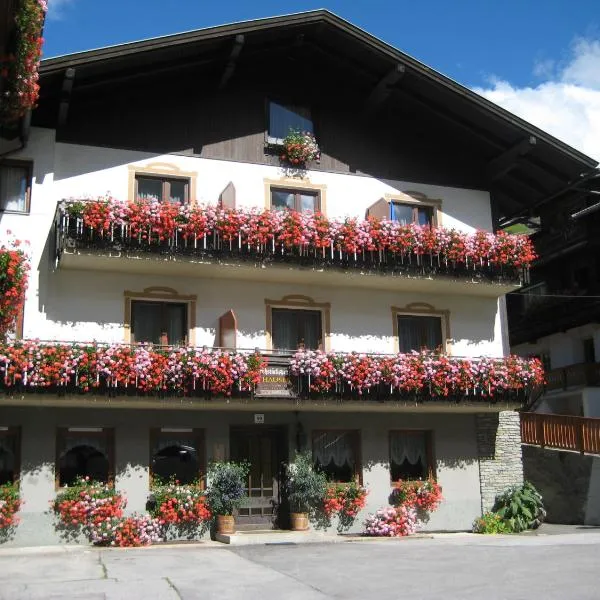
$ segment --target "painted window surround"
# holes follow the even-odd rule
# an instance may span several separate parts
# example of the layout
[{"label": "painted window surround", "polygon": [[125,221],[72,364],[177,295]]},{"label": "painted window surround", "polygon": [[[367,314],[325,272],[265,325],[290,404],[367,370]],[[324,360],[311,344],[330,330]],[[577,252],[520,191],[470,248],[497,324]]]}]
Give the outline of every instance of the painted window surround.
[{"label": "painted window surround", "polygon": [[289,308],[309,310],[317,310],[321,312],[321,329],[323,333],[323,344],[325,351],[330,351],[330,339],[331,335],[330,326],[330,311],[331,307],[330,303],[325,303],[317,302],[308,296],[294,294],[284,296],[279,300],[265,299],[266,311],[266,328],[265,326],[266,350],[273,350],[272,323],[272,308]]},{"label": "painted window surround", "polygon": [[195,346],[197,295],[181,295],[173,288],[161,286],[153,286],[145,288],[140,292],[136,292],[128,290],[124,291],[124,342],[128,344],[132,342],[131,341],[132,300],[140,300],[151,301],[183,303],[187,304],[188,310],[187,318],[188,328],[188,345]]},{"label": "painted window surround", "polygon": [[271,193],[272,189],[285,189],[311,192],[318,193],[320,212],[325,215],[327,214],[326,194],[327,184],[315,184],[306,179],[302,179],[287,177],[283,177],[280,179],[264,179],[264,191],[265,195],[264,204],[265,209],[271,210]]},{"label": "painted window surround", "polygon": [[391,306],[393,324],[394,352],[399,352],[399,342],[398,319],[398,315],[421,316],[437,316],[441,318],[442,341],[442,351],[450,356],[452,353],[450,320],[450,310],[439,310],[429,303],[421,302],[414,302],[402,307]]},{"label": "painted window surround", "polygon": [[188,201],[190,205],[196,205],[196,197],[197,172],[189,172],[183,171],[174,164],[163,162],[155,162],[144,165],[128,165],[128,201],[133,202],[136,198],[136,176],[142,176],[144,175],[174,179],[184,179],[188,181]]}]

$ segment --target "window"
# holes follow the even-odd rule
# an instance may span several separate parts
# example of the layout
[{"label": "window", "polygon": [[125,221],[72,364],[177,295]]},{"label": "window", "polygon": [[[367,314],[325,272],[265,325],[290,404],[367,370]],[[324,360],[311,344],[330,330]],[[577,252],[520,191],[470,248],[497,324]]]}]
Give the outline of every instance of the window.
[{"label": "window", "polygon": [[131,342],[146,342],[165,345],[186,344],[188,337],[188,303],[135,300],[131,300]]},{"label": "window", "polygon": [[302,107],[286,105],[287,106],[270,101],[269,104],[269,122],[268,135],[271,142],[280,142],[293,130],[314,133],[310,110]]},{"label": "window", "polygon": [[184,429],[172,429],[164,428],[153,432],[151,439],[151,471],[152,477],[165,481],[172,479],[176,480],[183,484],[190,484],[199,480],[204,473],[204,436],[202,430]]},{"label": "window", "polygon": [[298,348],[315,349],[322,348],[323,335],[322,330],[322,312],[318,310],[272,308],[272,343],[273,349],[288,350],[294,350]]},{"label": "window", "polygon": [[93,480],[105,483],[111,482],[113,475],[113,433],[111,429],[95,428],[70,428],[59,430],[57,438],[57,483],[59,487],[72,486],[80,477],[88,477]]},{"label": "window", "polygon": [[391,220],[396,221],[404,225],[414,223],[420,225],[430,225],[434,224],[433,213],[433,207],[410,204],[392,201],[390,204],[390,216]]},{"label": "window", "polygon": [[161,202],[168,202],[174,204],[186,204],[189,200],[189,179],[177,178],[172,178],[137,174],[135,177],[135,197],[144,200],[155,200]]},{"label": "window", "polygon": [[399,344],[399,352],[404,353],[426,349],[431,350],[443,349],[444,345],[442,330],[442,318],[438,316],[398,314],[397,321]]},{"label": "window", "polygon": [[320,201],[319,192],[300,189],[279,189],[271,188],[271,208],[277,210],[294,210],[300,212],[316,212],[320,210]]},{"label": "window", "polygon": [[405,431],[390,431],[390,472],[392,481],[424,479],[434,474],[432,450],[432,431],[403,430]]},{"label": "window", "polygon": [[316,468],[325,473],[330,481],[345,483],[358,480],[360,476],[360,439],[359,432],[355,430],[330,430],[328,431],[314,431],[313,436],[313,460]]},{"label": "window", "polygon": [[582,340],[584,360],[585,363],[596,363],[596,356],[594,342],[593,338],[587,338]]},{"label": "window", "polygon": [[20,473],[20,431],[18,428],[4,427],[0,427],[0,485],[15,482],[19,479]]},{"label": "window", "polygon": [[25,213],[29,212],[30,195],[31,187],[31,163],[12,161],[7,161],[0,164],[0,211]]}]

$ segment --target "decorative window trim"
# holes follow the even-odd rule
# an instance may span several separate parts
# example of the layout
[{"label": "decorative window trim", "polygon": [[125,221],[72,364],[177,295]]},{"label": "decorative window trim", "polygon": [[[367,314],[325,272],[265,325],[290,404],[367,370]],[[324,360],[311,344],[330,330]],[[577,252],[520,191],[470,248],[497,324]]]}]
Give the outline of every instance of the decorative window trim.
[{"label": "decorative window trim", "polygon": [[442,348],[445,353],[450,355],[452,350],[451,341],[450,314],[450,310],[442,310],[436,309],[433,305],[423,302],[414,302],[408,304],[404,307],[391,306],[393,326],[394,350],[397,354],[400,350],[399,341],[398,315],[419,316],[437,316],[441,318],[442,344]]},{"label": "decorative window trim", "polygon": [[272,308],[282,308],[312,310],[317,310],[321,312],[321,327],[323,338],[323,344],[325,352],[330,350],[330,334],[331,336],[330,314],[331,304],[328,302],[317,302],[309,296],[294,294],[284,296],[279,300],[265,299],[266,311],[266,325],[265,329],[266,345],[266,350],[273,350],[272,341]]},{"label": "decorative window trim", "polygon": [[392,479],[392,470],[391,465],[392,461],[391,452],[391,446],[392,436],[396,433],[415,435],[425,433],[426,455],[428,475],[437,481],[437,473],[435,457],[434,436],[434,430],[430,429],[393,429],[389,431],[388,438],[389,472],[391,487],[399,487],[398,481]]},{"label": "decorative window trim", "polygon": [[187,323],[188,325],[188,345],[195,346],[197,295],[181,295],[173,288],[162,286],[151,286],[144,289],[140,292],[125,290],[124,295],[124,342],[128,344],[132,343],[131,334],[132,301],[139,300],[147,300],[161,302],[167,302],[184,303],[188,305]]},{"label": "decorative window trim", "polygon": [[[354,469],[354,481],[361,486],[363,482],[362,465],[362,437],[360,429],[352,428],[322,428],[312,430],[311,435],[311,456],[314,464],[314,442],[316,437],[321,434],[334,433],[339,432],[352,433],[355,437],[355,443],[356,461]],[[340,483],[343,485],[344,482],[333,482],[336,483]]]},{"label": "decorative window trim", "polygon": [[432,208],[432,225],[438,227],[442,226],[442,200],[428,198],[424,193],[413,191],[384,194],[384,200],[390,204],[394,202],[416,206],[428,207]]},{"label": "decorative window trim", "polygon": [[15,441],[15,455],[14,453],[15,466],[13,480],[13,484],[20,480],[21,466],[21,428],[18,426],[2,426],[0,429],[0,437],[14,437]]},{"label": "decorative window trim", "polygon": [[25,210],[6,210],[2,208],[0,203],[0,214],[23,215],[29,215],[31,208],[31,199],[33,176],[33,161],[29,160],[11,159],[0,160],[0,167],[4,166],[9,167],[20,167],[27,170],[27,176],[26,199],[25,203],[26,205]]},{"label": "decorative window trim", "polygon": [[143,166],[133,165],[128,165],[128,200],[131,204],[136,198],[136,176],[140,175],[142,176],[146,175],[151,177],[177,179],[184,179],[189,181],[188,190],[189,192],[188,205],[196,205],[196,188],[197,172],[189,172],[183,171],[174,164],[161,162],[154,162]]},{"label": "decorative window trim", "polygon": [[114,428],[100,427],[58,427],[56,431],[55,479],[55,489],[59,490],[65,487],[60,485],[60,459],[65,449],[67,435],[75,433],[83,433],[87,437],[93,437],[104,438],[106,441],[108,464],[108,485],[114,485],[115,473],[115,441]]},{"label": "decorative window trim", "polygon": [[315,184],[295,178],[283,177],[280,180],[264,178],[265,202],[265,209],[271,210],[271,198],[272,188],[279,189],[289,189],[317,193],[319,200],[319,212],[325,216],[327,213],[326,194],[327,184]]},{"label": "decorative window trim", "polygon": [[153,450],[157,441],[163,436],[175,439],[179,437],[193,438],[195,439],[198,452],[198,461],[199,465],[198,478],[201,488],[205,489],[207,467],[206,460],[206,439],[205,430],[201,428],[151,428],[149,442],[149,481],[151,486],[153,482],[153,477],[152,462],[154,453]]}]

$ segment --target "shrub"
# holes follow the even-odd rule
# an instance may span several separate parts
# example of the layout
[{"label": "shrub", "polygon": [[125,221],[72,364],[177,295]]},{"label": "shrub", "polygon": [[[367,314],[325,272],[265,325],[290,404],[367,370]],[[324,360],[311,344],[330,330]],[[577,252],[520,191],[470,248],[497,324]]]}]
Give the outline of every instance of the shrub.
[{"label": "shrub", "polygon": [[314,469],[311,454],[308,452],[297,454],[294,461],[287,466],[287,479],[288,498],[290,503],[291,511],[301,513],[313,513],[323,501],[327,486],[327,480],[325,474]]},{"label": "shrub", "polygon": [[209,508],[213,515],[232,515],[234,509],[239,507],[245,497],[245,481],[249,471],[249,465],[246,463],[224,462],[213,463],[209,468],[208,473],[208,481],[207,498]]},{"label": "shrub", "polygon": [[546,515],[546,512],[543,505],[542,497],[533,485],[529,482],[525,482],[522,486],[515,486],[508,489],[497,497],[493,508],[493,512],[497,513],[506,524],[510,532],[520,532],[529,529],[535,529],[542,523]]},{"label": "shrub", "polygon": [[473,533],[490,534],[501,534],[510,532],[508,525],[504,522],[502,518],[498,513],[490,512],[486,512],[483,516],[476,519],[473,524]]}]

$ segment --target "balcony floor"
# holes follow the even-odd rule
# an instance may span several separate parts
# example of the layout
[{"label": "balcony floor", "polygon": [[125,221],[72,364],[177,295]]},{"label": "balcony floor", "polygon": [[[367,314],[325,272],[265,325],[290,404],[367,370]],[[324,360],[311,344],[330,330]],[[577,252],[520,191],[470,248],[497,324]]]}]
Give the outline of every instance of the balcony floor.
[{"label": "balcony floor", "polygon": [[356,270],[349,271],[334,268],[320,269],[278,263],[268,264],[247,261],[205,260],[187,256],[165,257],[143,253],[136,254],[128,252],[125,256],[121,253],[106,251],[64,250],[58,265],[61,269],[111,272],[204,278],[235,279],[242,281],[303,284],[330,287],[339,287],[373,289],[392,291],[402,290],[434,294],[464,295],[497,298],[520,287],[519,282],[491,282],[476,276],[456,278],[440,275],[433,276],[397,275]]}]

